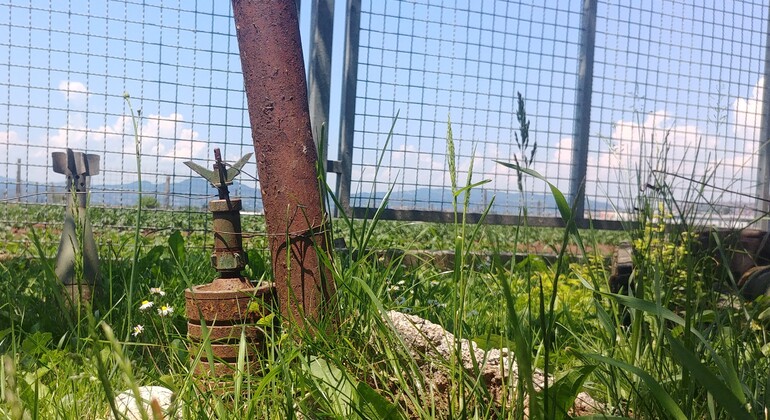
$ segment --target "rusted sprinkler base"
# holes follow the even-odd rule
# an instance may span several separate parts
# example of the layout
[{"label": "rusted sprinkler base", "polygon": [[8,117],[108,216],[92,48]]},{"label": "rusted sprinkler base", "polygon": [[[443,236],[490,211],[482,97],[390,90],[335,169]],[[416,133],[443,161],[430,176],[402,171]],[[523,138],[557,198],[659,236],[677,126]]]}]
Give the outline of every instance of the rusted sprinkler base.
[{"label": "rusted sprinkler base", "polygon": [[716,251],[720,248],[725,251],[730,260],[729,265],[730,270],[737,279],[751,268],[770,264],[770,239],[768,232],[756,229],[741,229],[713,228],[698,232],[697,241],[706,251],[714,254],[713,256],[717,261],[721,261],[721,255]]},{"label": "rusted sprinkler base", "polygon": [[[275,303],[275,289],[273,285],[266,283],[255,286],[246,279],[242,278],[221,278],[207,284],[194,286],[185,290],[185,310],[188,321],[188,336],[191,341],[190,355],[191,360],[200,359],[194,370],[197,377],[205,382],[222,381],[226,377],[235,373],[242,332],[245,336],[247,347],[248,368],[252,373],[258,370],[258,358],[265,355],[267,334],[271,332],[273,324],[264,322],[265,317],[271,314]],[[215,360],[209,360],[208,346]]]}]

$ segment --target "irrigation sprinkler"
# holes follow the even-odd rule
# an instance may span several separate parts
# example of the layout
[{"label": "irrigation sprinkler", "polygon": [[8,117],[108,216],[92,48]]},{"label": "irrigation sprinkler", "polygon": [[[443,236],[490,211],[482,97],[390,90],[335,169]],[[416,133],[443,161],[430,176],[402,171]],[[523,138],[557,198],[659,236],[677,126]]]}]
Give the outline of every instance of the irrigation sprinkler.
[{"label": "irrigation sprinkler", "polygon": [[209,202],[209,208],[213,217],[214,247],[210,262],[219,275],[212,282],[185,289],[185,311],[188,322],[188,334],[194,346],[190,356],[194,359],[208,337],[215,360],[209,360],[206,350],[201,352],[201,362],[196,365],[196,375],[204,377],[215,377],[234,373],[233,366],[237,361],[242,330],[249,345],[249,360],[255,362],[256,351],[265,349],[265,329],[271,325],[257,325],[270,313],[274,298],[274,286],[268,283],[254,284],[241,274],[247,263],[247,256],[243,249],[240,211],[242,207],[241,198],[231,198],[228,188],[252,154],[248,154],[229,167],[225,166],[218,148],[214,152],[215,161],[212,171],[190,161],[185,164],[217,188],[218,198]]},{"label": "irrigation sprinkler", "polygon": [[246,0],[233,0],[233,10],[239,47],[255,152],[260,180],[266,225],[277,292],[283,318],[309,330],[310,324],[329,321],[320,328],[327,329],[334,325],[336,318],[334,299],[336,288],[325,261],[331,261],[328,222],[322,200],[317,172],[318,157],[313,138],[308,107],[307,88],[295,0],[258,1]]},{"label": "irrigation sprinkler", "polygon": [[91,225],[87,215],[88,193],[90,182],[90,177],[98,174],[100,159],[99,155],[75,152],[67,147],[66,152],[52,152],[52,162],[54,172],[66,175],[67,200],[66,204],[64,225],[56,259],[55,272],[57,277],[64,285],[68,305],[89,301],[91,297],[93,288],[97,283],[99,276],[99,263],[97,249]]}]

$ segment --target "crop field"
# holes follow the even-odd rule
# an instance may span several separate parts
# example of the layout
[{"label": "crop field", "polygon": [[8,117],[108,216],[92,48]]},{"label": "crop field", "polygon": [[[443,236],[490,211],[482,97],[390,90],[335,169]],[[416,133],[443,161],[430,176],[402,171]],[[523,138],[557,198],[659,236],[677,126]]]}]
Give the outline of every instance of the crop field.
[{"label": "crop field", "polygon": [[[731,250],[725,245],[712,253],[695,247],[691,226],[672,228],[676,206],[663,200],[650,201],[625,231],[608,232],[580,229],[569,223],[568,207],[565,228],[506,227],[464,224],[461,208],[453,225],[335,218],[334,237],[345,241],[328,264],[337,286],[338,325],[308,332],[285,320],[269,331],[266,348],[254,361],[240,358],[234,373],[213,386],[193,375],[203,351],[190,345],[184,311],[184,289],[210,281],[216,274],[209,262],[211,242],[207,214],[184,214],[118,209],[92,209],[90,214],[99,248],[101,279],[90,302],[73,306],[65,302],[53,267],[63,214],[61,207],[6,205],[5,214],[33,213],[46,222],[33,225],[11,222],[3,227],[4,245],[0,267],[0,415],[11,418],[109,418],[116,393],[155,384],[175,391],[174,410],[183,418],[569,418],[764,418],[768,399],[768,302],[764,296],[750,303],[741,297],[725,262]],[[395,331],[391,310],[439,324],[454,335],[447,357],[430,348],[414,349]],[[250,258],[245,274],[254,281],[272,281],[260,216],[244,216],[244,245]],[[482,360],[473,360],[477,369],[462,367],[462,340],[472,340],[483,352],[504,349],[510,372],[495,383],[485,379]],[[636,246],[631,288],[615,295],[608,288],[611,251],[623,240]],[[450,268],[429,261],[406,264],[402,253],[386,259],[378,250],[453,250],[455,257]],[[578,410],[575,402],[581,392],[591,396],[591,405]],[[424,366],[430,359],[430,371],[446,379],[437,386]],[[520,253],[519,258],[496,258],[509,253]],[[489,258],[471,258],[477,252]],[[156,226],[138,230],[131,226]]]}]

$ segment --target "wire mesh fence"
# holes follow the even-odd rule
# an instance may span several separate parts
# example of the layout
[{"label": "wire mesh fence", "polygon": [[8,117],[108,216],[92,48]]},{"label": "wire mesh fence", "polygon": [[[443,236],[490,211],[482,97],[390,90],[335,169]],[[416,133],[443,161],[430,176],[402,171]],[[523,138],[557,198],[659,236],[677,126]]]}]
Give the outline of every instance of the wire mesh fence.
[{"label": "wire mesh fence", "polygon": [[[365,207],[391,189],[390,208],[434,212],[447,212],[452,210],[452,183],[448,168],[447,132],[451,122],[457,177],[463,184],[471,172],[474,180],[491,180],[472,192],[470,211],[479,213],[489,204],[494,214],[518,214],[522,205],[541,216],[555,216],[556,207],[543,185],[526,180],[520,184],[516,173],[498,164],[495,160],[525,164],[548,175],[558,186],[567,187],[570,178],[569,167],[561,158],[569,152],[564,143],[570,134],[574,113],[580,4],[575,2],[556,2],[552,4],[528,5],[511,2],[387,2],[363,1],[362,5],[351,202],[353,207]],[[518,117],[517,93],[525,97],[527,118],[531,121],[527,148]]]},{"label": "wire mesh fence", "polygon": [[[621,208],[629,209],[628,199],[638,192],[637,187],[652,188],[665,183],[680,202],[694,206],[696,213],[710,214],[713,223],[746,222],[756,216],[759,174],[760,140],[759,134],[763,99],[768,13],[768,4],[762,1],[729,1],[725,2],[653,2],[641,4],[601,2],[598,9],[595,64],[591,120],[592,134],[588,157],[587,192],[598,204],[602,200],[615,203]],[[613,217],[612,210],[597,204],[595,218]]]},{"label": "wire mesh fence", "polygon": [[[530,2],[478,1],[381,2],[362,0],[351,180],[351,208],[370,208],[390,190],[389,216],[442,219],[452,200],[446,140],[449,120],[457,152],[455,165],[463,182],[472,167],[474,181],[489,180],[470,195],[470,211],[480,212],[489,205],[495,220],[512,221],[525,205],[530,216],[552,218],[544,223],[558,223],[558,210],[544,183],[529,179],[519,184],[517,174],[495,161],[517,162],[538,171],[573,199],[585,184],[585,217],[598,221],[625,219],[644,188],[666,186],[677,200],[710,215],[712,224],[747,222],[758,214],[761,114],[763,100],[768,8],[764,2],[726,2],[660,1],[647,2],[565,1]],[[516,94],[524,96],[529,124],[530,150],[523,150]]]},{"label": "wire mesh fence", "polygon": [[[356,214],[365,214],[391,192],[385,217],[450,221],[453,199],[447,136],[451,125],[457,182],[490,180],[472,190],[468,209],[478,214],[491,205],[491,221],[514,224],[523,206],[541,224],[559,224],[558,211],[546,185],[502,166],[495,161],[518,162],[541,173],[573,199],[585,185],[584,216],[600,222],[623,218],[642,188],[664,183],[679,200],[709,209],[729,220],[747,220],[757,214],[756,195],[766,195],[765,151],[761,146],[769,7],[761,1],[700,2],[658,0],[641,4],[629,2],[549,0],[545,2],[436,0],[410,1],[349,0],[334,22],[334,55],[346,54],[348,63],[332,59],[331,102],[331,171],[340,173],[339,199]],[[0,112],[0,220],[9,225],[45,222],[38,205],[62,204],[64,177],[51,169],[51,154],[68,148],[100,156],[101,169],[91,180],[91,205],[107,209],[136,206],[140,172],[145,205],[173,213],[173,227],[190,229],[202,218],[202,208],[215,191],[184,165],[184,161],[210,162],[214,148],[221,148],[226,161],[234,161],[253,149],[230,2],[113,0],[73,2],[0,1]],[[245,211],[261,211],[255,163],[248,163],[233,192],[244,198]],[[520,115],[519,92],[525,104],[526,117]],[[523,120],[529,121],[528,137],[522,130]],[[303,22],[313,18],[305,8]],[[137,166],[137,144],[142,168]]]},{"label": "wire mesh fence", "polygon": [[[238,50],[229,2],[199,1],[134,2],[120,1],[46,2],[19,2],[0,4],[0,57],[0,125],[0,193],[7,203],[63,204],[65,176],[52,171],[51,154],[69,148],[100,156],[100,169],[91,179],[91,206],[112,208],[137,205],[140,175],[145,207],[174,211],[175,226],[189,226],[215,191],[182,163],[187,160],[211,161],[214,148],[221,148],[225,160],[234,161],[252,149]],[[255,176],[256,168],[252,162],[243,171],[253,177],[242,176],[233,192],[243,197],[246,210],[259,211],[261,207]],[[5,206],[0,217],[6,221],[44,222],[12,206]]]}]

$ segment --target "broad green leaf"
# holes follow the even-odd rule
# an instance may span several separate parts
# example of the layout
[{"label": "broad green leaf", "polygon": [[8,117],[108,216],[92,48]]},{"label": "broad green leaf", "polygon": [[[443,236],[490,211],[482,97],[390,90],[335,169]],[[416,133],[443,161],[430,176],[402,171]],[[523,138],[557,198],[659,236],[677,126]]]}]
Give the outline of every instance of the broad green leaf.
[{"label": "broad green leaf", "polygon": [[596,369],[596,365],[587,365],[571,369],[564,374],[551,385],[548,390],[549,402],[552,402],[554,410],[549,410],[546,406],[546,412],[550,412],[552,418],[566,417],[569,409],[573,406],[576,399],[583,385],[591,373]]},{"label": "broad green leaf", "polygon": [[49,332],[42,332],[38,331],[33,334],[28,336],[22,341],[21,348],[22,352],[34,356],[40,355],[48,351],[48,345],[52,339],[52,334]]},{"label": "broad green leaf", "polygon": [[246,351],[247,341],[245,335],[245,328],[242,328],[240,336],[237,360],[237,367],[234,378],[235,400],[235,406],[238,406],[239,399],[241,394],[241,388],[244,381],[246,362]]},{"label": "broad green leaf", "polygon": [[158,245],[150,249],[145,256],[142,257],[138,262],[139,266],[143,269],[151,269],[156,266],[157,266],[161,258],[165,252],[165,247]]},{"label": "broad green leaf", "polygon": [[356,388],[357,412],[363,418],[389,420],[394,419],[405,419],[398,406],[390,402],[364,382],[359,382]]},{"label": "broad green leaf", "polygon": [[337,415],[348,419],[352,414],[352,407],[354,400],[354,390],[356,385],[339,369],[322,358],[314,357],[309,364],[309,372],[316,380],[318,388],[330,402]]},{"label": "broad green leaf", "polygon": [[180,264],[184,264],[186,258],[186,254],[184,240],[180,232],[181,231],[174,231],[170,236],[168,240],[168,244],[172,254],[176,261]]}]

